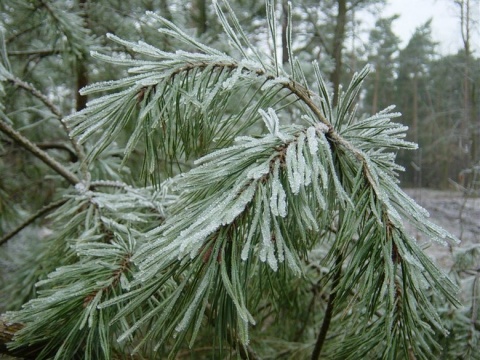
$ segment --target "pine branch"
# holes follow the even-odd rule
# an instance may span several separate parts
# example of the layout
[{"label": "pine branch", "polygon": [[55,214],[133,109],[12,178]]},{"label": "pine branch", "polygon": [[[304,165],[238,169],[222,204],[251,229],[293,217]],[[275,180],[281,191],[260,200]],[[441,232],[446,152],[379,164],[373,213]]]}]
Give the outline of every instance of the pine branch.
[{"label": "pine branch", "polygon": [[[327,257],[330,262],[336,257],[330,273],[331,288],[324,319],[312,355],[313,360],[320,358],[337,307],[346,304],[345,312],[357,306],[350,320],[365,327],[380,309],[386,315],[359,336],[360,340],[379,334],[370,341],[342,339],[351,346],[343,353],[348,357],[361,347],[363,352],[386,345],[385,354],[396,354],[403,349],[428,353],[428,345],[397,341],[430,332],[425,320],[443,330],[435,310],[417,286],[422,278],[454,302],[454,286],[444,278],[407,234],[402,224],[405,218],[432,237],[445,238],[449,236],[428,223],[426,216],[397,186],[395,156],[398,149],[414,147],[402,139],[405,128],[389,120],[397,115],[388,109],[368,119],[356,120],[354,103],[367,69],[356,75],[334,109],[317,64],[313,64],[319,93],[311,91],[300,66],[292,60],[291,75],[285,72],[274,56],[261,57],[248,41],[234,15],[228,17],[214,1],[216,11],[231,43],[244,58],[239,60],[203,45],[165,19],[158,19],[164,27],[160,32],[172,36],[197,50],[197,54],[180,51],[169,53],[143,43],[132,43],[110,36],[114,40],[142,56],[150,56],[153,60],[127,59],[97,54],[99,58],[114,64],[130,66],[128,78],[87,86],[82,93],[110,93],[92,101],[86,109],[66,119],[81,142],[92,136],[98,139],[88,158],[98,156],[126,127],[135,122],[124,153],[129,154],[145,136],[145,167],[151,174],[159,166],[157,150],[174,162],[183,156],[196,160],[194,168],[171,179],[167,186],[178,194],[175,204],[168,209],[169,215],[151,224],[151,208],[163,210],[163,206],[143,195],[136,198],[135,189],[124,187],[131,199],[125,199],[119,190],[96,194],[92,188],[80,189],[72,201],[75,205],[62,220],[74,214],[75,221],[67,220],[73,230],[82,222],[82,234],[92,242],[77,240],[76,247],[83,251],[81,262],[58,269],[43,282],[49,289],[12,319],[27,325],[15,339],[19,347],[52,338],[52,348],[59,347],[57,357],[72,355],[87,332],[111,330],[95,324],[88,330],[74,328],[67,338],[55,325],[59,314],[82,316],[86,325],[88,311],[93,322],[99,310],[115,314],[109,325],[122,325],[118,342],[142,336],[134,351],[151,341],[160,346],[167,338],[176,337],[169,352],[172,357],[189,335],[191,347],[206,316],[221,331],[216,335],[226,339],[242,358],[256,359],[257,355],[248,346],[248,327],[256,322],[250,310],[252,292],[262,294],[256,280],[268,271],[273,293],[277,293],[285,274],[301,275],[302,261],[318,243],[318,237],[310,236],[328,228],[337,213],[343,212],[342,221]],[[128,257],[138,270],[121,284],[125,261],[114,256],[113,241],[123,239],[142,242],[128,249]],[[115,294],[99,283],[99,269],[111,277],[112,259],[119,269],[113,279],[120,293]],[[89,309],[69,310],[62,299],[73,288],[78,291],[78,299],[72,299],[71,306],[80,300],[88,300]],[[289,126],[282,126],[277,112],[295,104],[292,114],[299,115]],[[275,40],[273,1],[268,1],[268,27]],[[268,133],[245,136],[262,119]],[[121,183],[99,181],[93,186],[123,188]],[[139,317],[126,318],[143,307],[148,310]],[[390,320],[396,326],[390,334],[383,331]],[[144,211],[136,212],[132,199],[138,200]],[[233,97],[245,89],[248,96],[237,99]],[[147,224],[139,229],[132,227],[132,221]],[[14,131],[12,138],[17,142],[24,137]],[[91,289],[87,292],[82,281],[91,281]],[[154,301],[151,296],[154,292],[162,295]],[[109,342],[101,345],[106,354]],[[102,292],[113,297],[101,299]],[[137,332],[148,326],[147,334]],[[40,316],[50,310],[50,318]],[[77,276],[84,269],[89,275]],[[99,219],[93,227],[90,219]]]},{"label": "pine branch", "polygon": [[29,225],[39,218],[53,210],[63,205],[67,200],[64,199],[51,203],[43,207],[34,214],[28,218],[21,224],[13,230],[5,235],[0,239],[0,245],[5,243]]},{"label": "pine branch", "polygon": [[69,170],[61,164],[51,157],[28,139],[19,133],[3,120],[0,120],[0,130],[17,143],[38,158],[48,166],[68,181],[70,184],[75,185],[80,182],[79,178]]}]

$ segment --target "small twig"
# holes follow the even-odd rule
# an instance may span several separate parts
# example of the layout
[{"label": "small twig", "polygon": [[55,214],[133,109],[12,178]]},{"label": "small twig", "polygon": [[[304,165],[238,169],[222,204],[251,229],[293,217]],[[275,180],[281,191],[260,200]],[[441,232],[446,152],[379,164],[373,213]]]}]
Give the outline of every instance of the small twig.
[{"label": "small twig", "polygon": [[[471,313],[472,311],[471,319],[472,327],[475,328],[475,324],[477,323],[478,314],[477,297],[477,288],[480,277],[479,275],[475,276],[475,277],[473,281],[472,292],[472,300]],[[474,336],[473,332],[472,334],[472,338]]]},{"label": "small twig", "polygon": [[8,79],[14,86],[18,87],[27,91],[42,102],[59,120],[62,125],[72,144],[77,154],[77,157],[83,162],[85,158],[83,149],[77,141],[69,136],[70,131],[65,123],[62,119],[63,115],[59,108],[49,100],[47,96],[46,96],[32,85],[23,81],[15,76],[11,75]]},{"label": "small twig", "polygon": [[31,93],[35,97],[44,103],[49,109],[56,117],[61,119],[63,117],[61,112],[59,108],[52,103],[46,96],[32,85],[12,75],[8,77],[8,80],[15,86],[23,89]]},{"label": "small twig", "polygon": [[294,338],[293,336],[294,341],[298,342],[305,331],[307,327],[307,324],[310,319],[311,314],[314,308],[316,298],[318,294],[317,288],[318,283],[310,290],[314,293],[309,303],[308,309],[303,319],[301,319],[302,323],[302,325],[299,329],[295,334]]},{"label": "small twig", "polygon": [[39,218],[53,210],[63,205],[67,200],[63,199],[58,201],[51,203],[43,207],[34,214],[28,218],[21,224],[13,230],[5,235],[0,239],[0,246],[6,242],[22,230]]},{"label": "small twig", "polygon": [[338,286],[341,276],[343,258],[342,255],[338,255],[336,259],[336,264],[335,264],[337,268],[335,272],[331,288],[331,293],[328,302],[327,307],[323,321],[315,346],[314,350],[311,357],[312,360],[316,360],[320,359],[320,355],[323,347],[333,314],[334,308],[334,303],[336,298],[337,292],[336,287]]},{"label": "small twig", "polygon": [[[239,344],[238,349],[240,357],[244,360],[257,360],[261,359],[258,356],[251,347],[247,345]],[[231,343],[232,347],[235,348],[238,346],[234,343]]]},{"label": "small twig", "polygon": [[[58,49],[28,49],[24,50],[14,50],[8,51],[8,55],[11,56],[30,56],[43,57],[61,54],[66,53],[68,53],[68,50]],[[122,47],[112,47],[114,48],[109,48],[109,51],[116,52],[126,52],[124,48]]]},{"label": "small twig", "polygon": [[[462,241],[463,241],[464,228],[464,221],[463,216],[468,200],[468,193],[469,192],[465,191],[463,193],[463,201],[460,208],[458,218],[460,225],[460,229],[459,240]],[[451,247],[450,245],[451,253],[452,251]]]},{"label": "small twig", "polygon": [[70,161],[74,163],[78,161],[78,157],[77,155],[69,146],[62,142],[43,142],[41,143],[37,143],[37,145],[40,149],[45,150],[54,149],[67,151],[69,154]]},{"label": "small twig", "polygon": [[59,49],[30,49],[32,50],[27,50],[9,51],[8,54],[10,56],[33,56],[31,55],[43,57],[52,55],[56,55],[66,51],[64,51]]},{"label": "small twig", "polygon": [[14,129],[8,124],[2,120],[0,120],[0,130],[13,140],[18,144],[30,152],[63,177],[67,180],[70,184],[75,185],[80,182],[79,178],[61,164],[51,157],[28,139],[22,135]]}]

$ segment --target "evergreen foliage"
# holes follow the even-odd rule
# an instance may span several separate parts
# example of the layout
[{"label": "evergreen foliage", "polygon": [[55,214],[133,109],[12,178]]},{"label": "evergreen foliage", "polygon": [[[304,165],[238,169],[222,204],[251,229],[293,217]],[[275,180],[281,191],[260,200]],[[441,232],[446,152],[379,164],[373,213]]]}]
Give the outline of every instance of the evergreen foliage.
[{"label": "evergreen foliage", "polygon": [[[91,52],[95,59],[126,69],[126,77],[96,83],[82,89],[82,94],[97,96],[83,109],[60,121],[69,132],[71,146],[80,160],[66,168],[15,131],[5,108],[0,108],[0,131],[20,144],[67,181],[50,216],[54,233],[42,242],[20,273],[29,275],[27,294],[19,294],[15,277],[8,294],[22,302],[32,297],[22,308],[6,313],[6,322],[22,324],[9,345],[11,352],[33,351],[37,358],[70,358],[103,359],[126,358],[173,358],[189,347],[194,355],[197,343],[209,345],[207,356],[253,358],[305,358],[314,354],[337,359],[380,358],[391,359],[408,358],[429,359],[443,350],[437,339],[448,339],[448,329],[435,302],[457,306],[456,285],[432,262],[405,228],[407,222],[434,241],[454,243],[458,240],[428,220],[428,214],[400,189],[397,177],[403,168],[395,163],[397,151],[416,149],[416,145],[405,140],[406,127],[392,121],[400,115],[390,107],[369,117],[357,114],[356,101],[369,67],[356,74],[333,107],[332,94],[315,62],[312,82],[292,50],[291,18],[289,24],[290,64],[282,64],[277,54],[274,2],[267,0],[266,13],[273,53],[268,55],[252,44],[226,1],[214,2],[215,11],[232,50],[228,53],[203,44],[167,19],[149,11],[147,23],[158,28],[158,37],[176,39],[183,47],[172,52],[142,41],[134,42],[109,34],[109,39],[129,52],[130,57]],[[10,67],[4,49],[0,71],[1,82],[22,86]],[[76,47],[75,31],[67,42],[76,56],[84,56]],[[142,157],[141,171],[132,163]],[[37,98],[44,104],[50,104],[48,98]]]}]

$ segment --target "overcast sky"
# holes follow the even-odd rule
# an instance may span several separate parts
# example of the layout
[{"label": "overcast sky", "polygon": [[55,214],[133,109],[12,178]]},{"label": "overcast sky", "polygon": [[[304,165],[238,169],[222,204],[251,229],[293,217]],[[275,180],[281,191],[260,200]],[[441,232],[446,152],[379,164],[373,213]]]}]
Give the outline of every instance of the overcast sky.
[{"label": "overcast sky", "polygon": [[[387,0],[388,4],[385,10],[382,14],[382,17],[399,14],[400,18],[393,23],[393,30],[404,42],[403,47],[414,32],[416,27],[426,22],[429,18],[433,18],[432,25],[432,32],[434,41],[439,42],[438,49],[442,54],[455,53],[463,46],[461,39],[459,13],[459,9],[453,4],[453,0]],[[479,23],[474,25],[472,46],[478,57],[480,50]],[[472,18],[479,20],[479,6],[478,1],[473,10]],[[476,3],[472,0],[472,4]]]}]

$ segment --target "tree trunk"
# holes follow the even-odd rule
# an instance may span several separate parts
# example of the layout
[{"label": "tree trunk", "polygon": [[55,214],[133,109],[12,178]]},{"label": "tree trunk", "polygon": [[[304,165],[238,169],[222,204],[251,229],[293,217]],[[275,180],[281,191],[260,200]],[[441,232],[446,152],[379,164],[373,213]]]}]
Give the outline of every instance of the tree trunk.
[{"label": "tree trunk", "polygon": [[85,59],[76,58],[76,70],[77,74],[76,85],[76,111],[79,111],[85,108],[88,100],[87,96],[81,95],[79,91],[88,84],[88,72],[86,64]]},{"label": "tree trunk", "polygon": [[289,62],[287,39],[288,15],[288,0],[282,0],[282,63],[285,64]]},{"label": "tree trunk", "polygon": [[471,37],[471,4],[470,0],[454,0],[454,3],[459,6],[460,13],[461,35],[464,48],[465,61],[464,66],[464,79],[463,84],[464,106],[464,114],[462,124],[462,135],[469,139],[470,144],[470,160],[471,164],[475,164],[479,159],[480,157],[478,153],[478,143],[480,134],[478,128],[476,116],[475,100],[475,88],[471,81],[471,49],[470,45]]},{"label": "tree trunk", "polygon": [[470,133],[472,138],[471,141],[472,146],[471,151],[472,158],[471,159],[473,164],[477,164],[480,160],[480,117],[477,110],[477,104],[476,89],[475,84],[472,84],[471,89],[471,103],[470,101],[471,114],[470,112],[471,118],[472,128]]},{"label": "tree trunk", "polygon": [[197,36],[201,36],[203,34],[207,31],[207,14],[206,10],[207,8],[206,4],[206,0],[194,0],[192,3],[193,18],[195,22],[197,30]]},{"label": "tree trunk", "polygon": [[334,59],[335,68],[330,77],[330,80],[333,86],[334,93],[333,100],[333,105],[336,106],[338,102],[340,81],[341,81],[342,65],[342,52],[345,35],[345,29],[346,25],[347,13],[346,0],[338,0],[338,12],[337,16],[335,29],[333,43],[333,50],[332,55]]},{"label": "tree trunk", "polygon": [[[76,69],[76,111],[79,111],[85,108],[88,100],[87,96],[81,95],[79,91],[88,84],[88,71],[87,64],[85,56],[77,56],[75,64]],[[88,23],[88,17],[87,12],[88,0],[79,0],[79,6],[83,12],[83,17],[86,24]]]},{"label": "tree trunk", "polygon": [[413,141],[418,144],[418,75],[416,71],[413,76],[412,83],[413,98],[412,105],[412,125]]},{"label": "tree trunk", "polygon": [[379,73],[378,64],[375,68],[374,90],[373,95],[372,104],[372,108],[371,113],[374,114],[377,112],[378,106],[378,100],[379,84],[379,80],[380,76]]},{"label": "tree trunk", "polygon": [[170,21],[172,21],[173,18],[168,5],[168,0],[160,0],[160,4],[159,6],[161,13],[161,15],[165,18]]}]

